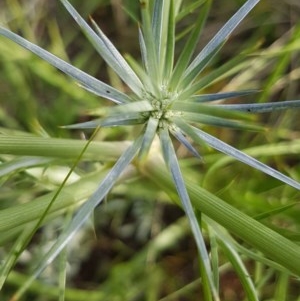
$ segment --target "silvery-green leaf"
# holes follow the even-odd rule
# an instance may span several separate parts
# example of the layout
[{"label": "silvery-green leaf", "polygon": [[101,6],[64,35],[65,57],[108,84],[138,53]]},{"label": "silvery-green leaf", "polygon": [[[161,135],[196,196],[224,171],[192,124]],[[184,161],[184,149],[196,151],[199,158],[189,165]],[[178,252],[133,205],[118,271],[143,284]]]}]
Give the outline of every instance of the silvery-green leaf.
[{"label": "silvery-green leaf", "polygon": [[69,125],[63,126],[63,128],[72,129],[91,129],[99,127],[107,127],[125,125],[131,125],[140,124],[144,123],[145,119],[142,117],[140,113],[133,112],[133,113],[120,114],[118,115],[110,116],[93,120],[87,122]]},{"label": "silvery-green leaf", "polygon": [[141,48],[143,55],[144,63],[147,68],[148,73],[152,80],[156,84],[160,82],[160,78],[158,62],[158,54],[156,51],[156,45],[158,41],[155,41],[154,38],[152,28],[149,11],[148,7],[150,3],[146,2],[141,6],[142,26],[142,31],[140,34],[140,40]]},{"label": "silvery-green leaf", "polygon": [[152,30],[155,43],[156,51],[159,59],[160,57],[162,42],[163,21],[163,14],[168,13],[168,9],[164,10],[164,6],[166,2],[169,2],[169,0],[165,1],[157,0],[155,0],[154,3],[152,19],[151,26],[152,24]]},{"label": "silvery-green leaf", "polygon": [[300,190],[300,183],[272,168],[254,158],[239,150],[233,147],[213,136],[195,127],[191,126],[185,122],[180,118],[174,118],[175,123],[181,130],[192,138],[196,142],[201,144],[204,142],[213,148],[238,160],[277,179],[299,190]]},{"label": "silvery-green leaf", "polygon": [[91,76],[77,68],[57,57],[45,50],[38,46],[15,34],[7,29],[0,27],[0,34],[15,42],[21,46],[35,54],[43,59],[55,67],[73,78],[90,90],[94,93],[107,99],[109,99],[116,103],[126,103],[132,101],[127,95],[104,83]]},{"label": "silvery-green leaf", "polygon": [[199,102],[208,102],[212,101],[221,100],[239,97],[256,93],[259,92],[256,90],[246,90],[242,91],[234,91],[217,93],[211,94],[207,94],[193,95],[190,100],[192,101]]},{"label": "silvery-green leaf", "polygon": [[175,88],[180,80],[182,75],[191,59],[192,56],[199,41],[199,38],[202,32],[203,27],[206,21],[211,4],[211,0],[206,1],[200,0],[202,1],[197,1],[196,5],[202,4],[206,2],[204,7],[200,11],[199,15],[192,31],[177,61],[171,80],[170,84],[171,88]]},{"label": "silvery-green leaf", "polygon": [[159,120],[156,118],[150,117],[147,122],[147,123],[144,134],[142,145],[140,149],[139,156],[140,160],[144,160],[148,154],[152,143],[155,137],[157,129],[159,124]]},{"label": "silvery-green leaf", "polygon": [[214,283],[213,274],[211,269],[209,256],[206,247],[198,222],[188,194],[176,155],[172,142],[169,136],[168,129],[164,128],[159,133],[161,143],[164,157],[166,163],[170,171],[177,191],[179,196],[182,203],[182,206],[188,218],[197,246],[201,260],[213,294],[218,301],[218,295]]},{"label": "silvery-green leaf", "polygon": [[175,36],[176,38],[175,29],[175,14],[174,1],[172,0],[170,2],[169,14],[168,19],[168,23],[166,27],[164,33],[165,38],[166,36],[166,40],[165,45],[166,43],[165,51],[161,53],[162,58],[160,60],[161,68],[163,68],[162,72],[164,80],[166,83],[168,81],[173,68],[175,51]]},{"label": "silvery-green leaf", "polygon": [[172,105],[172,111],[185,112],[197,113],[201,114],[210,115],[215,117],[219,117],[232,119],[236,119],[253,121],[253,116],[250,115],[244,112],[242,112],[231,110],[226,110],[226,107],[222,105],[216,104],[196,103],[192,101],[175,101]]},{"label": "silvery-green leaf", "polygon": [[117,106],[111,107],[107,109],[107,115],[110,116],[122,113],[126,114],[129,113],[144,112],[148,112],[153,110],[153,108],[149,101],[147,100],[140,100],[142,101],[137,101],[130,103]]},{"label": "silvery-green leaf", "polygon": [[199,73],[203,68],[203,61],[206,61],[208,57],[211,59],[211,54],[215,52],[218,47],[223,44],[228,37],[233,31],[247,15],[255,6],[260,0],[248,0],[227,22],[211,40],[196,57],[185,72],[183,83],[185,84],[189,83],[194,80]]},{"label": "silvery-green leaf", "polygon": [[261,113],[290,109],[295,108],[299,108],[300,106],[300,100],[291,100],[289,101],[285,101],[270,103],[262,103],[254,104],[256,103],[246,104],[232,104],[218,105],[218,107],[230,110],[246,112],[253,113]]},{"label": "silvery-green leaf", "polygon": [[285,183],[299,190],[300,190],[300,184],[296,181],[285,175],[250,156],[229,145],[222,141],[206,133],[199,129],[192,127],[200,139],[204,141],[213,148],[218,150],[226,154],[235,158],[235,159],[240,161],[277,179],[280,181]]},{"label": "silvery-green leaf", "polygon": [[54,244],[51,248],[45,255],[42,259],[41,263],[38,264],[35,273],[36,276],[40,274],[57,256],[68,243],[72,238],[78,229],[85,223],[92,213],[96,206],[100,204],[103,199],[109,192],[120,176],[131,162],[135,156],[142,143],[142,136],[135,140],[131,146],[124,152],[99,185],[97,189],[89,198],[80,208],[77,212],[74,217],[58,238]]},{"label": "silvery-green leaf", "polygon": [[71,15],[77,23],[81,28],[86,36],[90,41],[93,45],[97,51],[107,63],[120,77],[137,95],[141,95],[141,92],[143,89],[142,85],[139,79],[134,72],[130,67],[122,56],[93,20],[91,20],[97,31],[98,36],[90,27],[67,0],[60,0]]},{"label": "silvery-green leaf", "polygon": [[200,158],[201,160],[201,157],[197,150],[196,150],[185,136],[180,130],[179,128],[171,128],[170,130],[174,137],[188,149],[194,156]]},{"label": "silvery-green leaf", "polygon": [[181,92],[178,98],[185,99],[189,99],[195,94],[199,94],[199,92],[205,88],[209,87],[226,78],[232,74],[236,74],[240,70],[247,67],[245,66],[250,63],[246,60],[247,52],[243,52],[236,56],[231,59],[215,69],[211,70],[208,74],[202,76],[193,84],[188,88],[183,87],[184,90]]},{"label": "silvery-green leaf", "polygon": [[182,115],[182,119],[183,119],[189,122],[193,122],[203,124],[211,125],[220,127],[224,127],[236,129],[241,130],[262,131],[265,129],[261,126],[254,124],[239,121],[235,120],[231,120],[226,118],[217,117],[209,115],[197,113],[187,112],[183,112]]}]

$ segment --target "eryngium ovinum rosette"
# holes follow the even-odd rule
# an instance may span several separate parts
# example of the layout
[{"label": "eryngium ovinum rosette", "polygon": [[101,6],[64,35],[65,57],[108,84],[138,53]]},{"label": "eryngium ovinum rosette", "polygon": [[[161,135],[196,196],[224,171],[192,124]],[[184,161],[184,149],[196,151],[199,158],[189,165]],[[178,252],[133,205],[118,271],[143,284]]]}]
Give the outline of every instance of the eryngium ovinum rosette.
[{"label": "eryngium ovinum rosette", "polygon": [[[184,210],[189,220],[206,274],[216,301],[218,298],[210,265],[208,252],[183,179],[172,142],[173,137],[185,146],[195,157],[200,157],[191,140],[195,143],[204,143],[287,184],[299,189],[299,183],[207,133],[201,130],[201,125],[206,124],[214,126],[229,127],[236,129],[257,130],[261,127],[250,123],[249,113],[259,113],[296,107],[300,105],[299,100],[260,104],[220,104],[220,100],[224,100],[243,96],[256,92],[251,90],[226,92],[210,94],[201,94],[201,91],[219,75],[221,70],[207,74],[201,74],[209,62],[218,52],[232,32],[260,0],[249,0],[239,9],[197,55],[196,47],[212,1],[199,1],[199,14],[195,23],[179,56],[175,58],[175,44],[176,38],[175,27],[177,19],[184,14],[181,10],[182,0],[148,0],[140,1],[141,13],[141,24],[138,31],[142,65],[130,56],[125,59],[118,51],[92,19],[93,30],[67,0],[60,0],[100,55],[130,89],[130,93],[125,93],[93,77],[6,29],[1,26],[0,34],[14,41],[37,55],[76,80],[85,89],[99,96],[110,100],[118,105],[108,108],[104,117],[88,122],[67,127],[82,129],[115,126],[144,125],[142,131],[109,172],[93,195],[81,207],[69,225],[46,256],[44,262],[48,264],[53,260],[110,190],[121,174],[137,155],[141,159],[145,159],[155,138],[159,138],[163,157],[167,166],[170,171]],[[45,264],[40,266],[39,271],[44,268]]]}]

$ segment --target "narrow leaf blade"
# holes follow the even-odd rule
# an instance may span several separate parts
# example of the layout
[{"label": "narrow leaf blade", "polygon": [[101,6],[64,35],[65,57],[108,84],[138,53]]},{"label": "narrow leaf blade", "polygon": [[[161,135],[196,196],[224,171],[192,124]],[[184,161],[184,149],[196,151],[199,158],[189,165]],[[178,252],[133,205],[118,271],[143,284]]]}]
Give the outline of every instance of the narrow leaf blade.
[{"label": "narrow leaf blade", "polygon": [[188,217],[193,234],[198,248],[199,254],[213,294],[216,300],[218,300],[217,292],[215,286],[208,253],[206,247],[197,219],[190,200],[180,169],[179,165],[174,148],[167,129],[162,129],[160,132],[160,139],[162,147],[164,157],[168,167],[171,172],[174,183],[177,191],[182,203],[183,208]]},{"label": "narrow leaf blade", "polygon": [[142,85],[139,79],[134,72],[130,67],[122,56],[97,25],[92,19],[92,22],[97,31],[98,35],[94,32],[81,16],[67,0],[61,0],[62,3],[80,27],[86,36],[98,52],[108,64],[120,77],[137,95],[141,95]]},{"label": "narrow leaf blade", "polygon": [[0,26],[0,35],[2,35],[13,41],[28,50],[40,57],[58,69],[75,79],[85,87],[97,95],[111,100],[116,103],[126,103],[132,101],[126,94],[122,93],[110,86],[100,81],[77,68],[57,57],[47,51],[6,29]]},{"label": "narrow leaf blade", "polygon": [[184,82],[189,82],[193,78],[195,78],[198,73],[202,70],[203,66],[202,62],[204,61],[221,46],[232,32],[255,6],[260,0],[248,0],[228,21],[211,40],[196,57],[186,70]]},{"label": "narrow leaf blade", "polygon": [[108,193],[118,179],[120,175],[132,161],[141,145],[142,140],[140,136],[123,154],[101,182],[97,189],[84,204],[78,211],[74,217],[63,232],[58,238],[54,244],[51,248],[45,255],[41,262],[38,266],[35,272],[36,276],[40,274],[57,256],[61,251],[68,243],[72,238],[78,229],[84,224],[91,214],[95,208],[103,199]]}]

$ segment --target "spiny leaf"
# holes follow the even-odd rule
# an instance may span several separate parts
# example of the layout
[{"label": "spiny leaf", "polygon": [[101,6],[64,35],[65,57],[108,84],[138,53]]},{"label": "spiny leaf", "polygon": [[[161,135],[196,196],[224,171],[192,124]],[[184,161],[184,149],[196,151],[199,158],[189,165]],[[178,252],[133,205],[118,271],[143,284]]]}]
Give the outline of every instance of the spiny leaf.
[{"label": "spiny leaf", "polygon": [[148,154],[149,151],[152,143],[155,137],[157,129],[159,124],[159,120],[156,118],[150,117],[147,123],[146,128],[144,134],[142,145],[139,154],[139,158],[140,160],[144,160]]},{"label": "spiny leaf", "polygon": [[37,276],[44,270],[46,266],[50,264],[67,244],[71,239],[76,232],[86,221],[88,219],[95,208],[103,199],[116,182],[120,176],[131,162],[132,161],[141,145],[142,137],[140,136],[121,156],[116,163],[110,170],[100,184],[97,189],[82,206],[78,211],[67,227],[66,227],[62,233],[51,248],[45,255],[41,263],[37,265],[37,268],[34,274]]},{"label": "spiny leaf", "polygon": [[167,33],[165,33],[166,37],[166,47],[165,51],[162,55],[164,59],[161,63],[161,66],[164,66],[163,70],[163,74],[164,82],[167,82],[168,77],[169,78],[172,71],[174,62],[175,42],[175,15],[174,0],[171,0],[170,3],[169,16],[167,30],[166,28]]},{"label": "spiny leaf", "polygon": [[32,43],[8,30],[0,26],[0,35],[2,35],[13,41],[26,49],[27,49],[43,59],[55,67],[78,81],[85,87],[86,87],[95,94],[111,100],[117,104],[130,102],[131,100],[127,95],[104,83],[87,74],[79,69],[64,61],[38,46]]},{"label": "spiny leaf", "polygon": [[215,54],[218,49],[225,41],[228,37],[239,24],[255,6],[260,0],[248,0],[227,22],[212,39],[203,49],[196,57],[186,70],[184,76],[183,85],[187,84],[194,80],[199,73],[203,68],[203,62],[209,61],[213,56],[212,54]]},{"label": "spiny leaf", "polygon": [[295,108],[299,108],[300,106],[300,100],[292,100],[288,101],[284,101],[272,103],[244,104],[230,104],[218,105],[219,107],[230,110],[247,112],[252,113],[263,113],[289,109]]},{"label": "spiny leaf", "polygon": [[71,125],[62,126],[63,128],[70,129],[91,129],[99,127],[107,127],[125,125],[133,125],[140,124],[144,123],[145,119],[144,118],[141,114],[136,112],[131,112],[133,113],[130,113],[115,115],[97,119],[82,123],[75,124]]},{"label": "spiny leaf", "polygon": [[[207,0],[205,4],[204,8],[202,8],[197,19],[197,21],[192,32],[189,37],[179,57],[177,62],[173,73],[171,78],[170,85],[171,88],[175,88],[181,78],[181,76],[186,68],[194,52],[200,36],[202,32],[203,27],[206,21],[211,4],[212,0]],[[201,4],[206,1],[197,1]]]},{"label": "spiny leaf", "polygon": [[196,150],[185,136],[180,130],[180,129],[176,127],[172,127],[171,129],[170,127],[170,131],[176,139],[186,147],[194,156],[199,158],[200,160],[201,158],[201,157],[197,150]]},{"label": "spiny leaf", "polygon": [[94,21],[92,19],[92,23],[97,31],[98,35],[93,31],[85,21],[67,0],[60,0],[70,14],[81,28],[84,33],[101,56],[107,63],[120,77],[137,95],[141,95],[143,87],[139,79],[134,72],[130,67],[122,56],[110,41],[104,34]]},{"label": "spiny leaf", "polygon": [[242,162],[275,178],[299,190],[300,190],[300,183],[294,180],[272,168],[266,165],[252,157],[243,152],[242,152],[237,149],[199,129],[189,125],[179,118],[174,118],[175,123],[181,130],[187,134],[196,142],[201,143],[205,142],[206,143],[213,148],[221,152],[233,157],[237,160]]},{"label": "spiny leaf", "polygon": [[194,122],[202,124],[212,125],[214,126],[231,128],[239,130],[264,131],[264,128],[255,124],[247,123],[235,120],[231,120],[226,118],[217,117],[209,115],[197,113],[186,112],[182,112],[182,114],[181,118],[189,122]]},{"label": "spiny leaf", "polygon": [[212,101],[221,100],[239,97],[248,95],[253,94],[259,92],[256,90],[244,90],[242,91],[237,91],[223,92],[210,94],[206,94],[194,95],[191,97],[191,101],[200,102],[208,102]]},{"label": "spiny leaf", "polygon": [[168,133],[168,130],[164,128],[159,133],[161,143],[164,157],[167,165],[172,175],[173,180],[177,191],[182,203],[183,208],[189,220],[191,228],[195,238],[201,260],[207,277],[213,293],[216,300],[218,300],[217,292],[214,284],[212,271],[211,269],[209,256],[206,247],[199,225],[186,188],[181,172],[174,148],[171,140]]}]

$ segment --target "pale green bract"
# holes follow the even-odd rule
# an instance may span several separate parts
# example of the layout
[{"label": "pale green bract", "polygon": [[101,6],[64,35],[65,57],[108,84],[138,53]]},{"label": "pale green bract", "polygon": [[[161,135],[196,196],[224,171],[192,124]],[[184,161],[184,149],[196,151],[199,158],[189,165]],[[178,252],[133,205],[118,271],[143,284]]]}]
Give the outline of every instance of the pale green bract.
[{"label": "pale green bract", "polygon": [[[200,129],[202,124],[242,129],[261,130],[259,126],[249,123],[249,113],[260,113],[299,107],[300,100],[263,104],[240,104],[230,105],[213,102],[255,93],[257,91],[236,91],[211,94],[200,94],[205,87],[205,83],[199,75],[222,47],[231,33],[256,5],[260,0],[248,0],[217,33],[198,55],[194,53],[212,1],[198,1],[201,8],[199,16],[180,56],[175,61],[175,30],[176,18],[180,13],[181,0],[154,0],[142,1],[141,10],[142,23],[139,29],[139,40],[141,52],[142,65],[130,57],[126,60],[93,21],[94,31],[76,11],[67,0],[60,0],[100,55],[132,92],[127,94],[91,76],[1,26],[0,34],[8,38],[29,50],[73,78],[85,89],[101,97],[111,100],[119,106],[107,109],[107,114],[99,119],[65,127],[81,129],[127,125],[143,125],[143,129],[135,141],[123,154],[101,183],[96,191],[84,204],[47,254],[37,268],[36,275],[40,273],[62,250],[74,234],[108,193],[121,174],[137,155],[140,160],[145,160],[155,138],[159,138],[164,159],[172,177],[184,210],[190,222],[203,266],[215,300],[219,299],[208,254],[198,221],[192,206],[171,139],[171,135],[185,146],[194,156],[201,157],[187,136],[197,143],[204,143],[299,190],[300,184],[292,179],[214,137]],[[229,253],[231,248],[228,244],[227,248]]]}]

